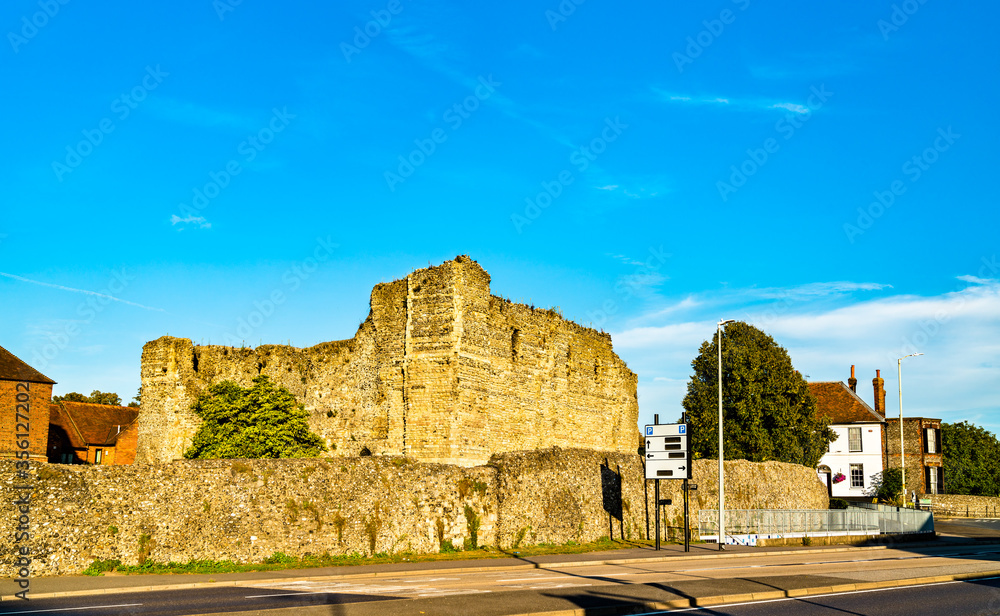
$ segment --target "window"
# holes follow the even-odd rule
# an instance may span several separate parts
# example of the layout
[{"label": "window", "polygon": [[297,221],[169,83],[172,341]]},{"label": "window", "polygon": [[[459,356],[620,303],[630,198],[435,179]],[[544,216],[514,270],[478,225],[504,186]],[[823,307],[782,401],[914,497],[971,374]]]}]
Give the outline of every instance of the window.
[{"label": "window", "polygon": [[863,464],[850,464],[850,470],[851,488],[864,488],[864,477]]},{"label": "window", "polygon": [[929,494],[944,494],[943,469],[939,467],[925,467],[925,492]]},{"label": "window", "polygon": [[101,464],[102,460],[102,456],[103,452],[102,449],[96,449],[95,454],[95,464]]},{"label": "window", "polygon": [[862,442],[861,427],[849,427],[849,452],[862,452]]},{"label": "window", "polygon": [[924,437],[925,443],[925,449],[926,453],[940,453],[940,445],[939,441],[940,437],[940,431],[934,428],[926,428]]}]

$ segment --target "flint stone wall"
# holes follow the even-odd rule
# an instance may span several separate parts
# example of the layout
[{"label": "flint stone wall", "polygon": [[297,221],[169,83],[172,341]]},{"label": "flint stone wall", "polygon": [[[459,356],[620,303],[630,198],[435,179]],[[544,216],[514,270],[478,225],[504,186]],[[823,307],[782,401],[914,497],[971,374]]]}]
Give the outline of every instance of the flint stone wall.
[{"label": "flint stone wall", "polygon": [[[180,461],[159,465],[119,466],[34,465],[30,509],[30,540],[12,544],[19,516],[12,502],[24,496],[12,462],[0,461],[0,486],[4,505],[0,514],[0,563],[12,567],[15,547],[30,546],[32,575],[78,574],[96,559],[117,559],[134,566],[143,554],[153,561],[228,560],[257,563],[278,551],[291,555],[396,552],[438,553],[444,541],[460,547],[471,537],[470,525],[478,525],[477,544],[505,548],[544,542],[591,541],[611,534],[616,538],[645,539],[653,522],[653,485],[643,479],[641,458],[636,455],[556,449],[495,455],[487,466],[469,467],[416,462],[400,457],[364,457],[333,459]],[[827,493],[812,469],[790,464],[727,462],[727,508],[827,508]],[[694,481],[700,485],[690,505],[694,521],[700,507],[714,508],[713,460],[695,461]],[[680,537],[682,522],[680,481],[661,481],[661,498],[673,498],[673,505],[663,508],[664,536]]]},{"label": "flint stone wall", "polygon": [[996,497],[942,494],[934,495],[921,493],[920,498],[927,498],[931,500],[931,507],[935,514],[962,516],[996,518],[1000,513],[1000,498]]}]

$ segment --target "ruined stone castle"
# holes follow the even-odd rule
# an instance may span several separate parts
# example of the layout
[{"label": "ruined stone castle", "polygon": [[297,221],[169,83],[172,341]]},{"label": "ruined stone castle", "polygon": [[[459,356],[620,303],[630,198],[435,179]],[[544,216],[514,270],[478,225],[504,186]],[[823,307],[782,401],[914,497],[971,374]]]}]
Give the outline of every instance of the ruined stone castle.
[{"label": "ruined stone castle", "polygon": [[493,453],[561,446],[634,454],[637,443],[637,377],[613,351],[610,335],[564,320],[557,312],[514,303],[490,294],[490,276],[479,264],[464,255],[438,266],[415,271],[403,279],[373,287],[369,314],[352,339],[318,344],[307,349],[274,344],[251,348],[194,345],[191,340],[165,336],[146,344],[141,358],[142,397],[137,462],[155,463],[178,459],[189,446],[201,420],[190,411],[191,405],[208,387],[225,379],[247,386],[261,373],[290,390],[309,413],[310,428],[327,440],[330,455],[404,455],[418,460],[470,466],[485,463]]}]

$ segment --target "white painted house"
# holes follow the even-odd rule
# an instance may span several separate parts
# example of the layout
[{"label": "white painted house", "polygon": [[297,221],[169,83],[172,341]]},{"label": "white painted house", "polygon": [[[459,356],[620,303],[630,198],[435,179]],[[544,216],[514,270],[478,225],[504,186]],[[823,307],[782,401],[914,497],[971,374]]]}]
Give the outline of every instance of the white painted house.
[{"label": "white painted house", "polygon": [[[831,428],[839,437],[830,443],[828,452],[822,457],[817,468],[820,478],[828,487],[829,494],[834,498],[865,497],[873,481],[873,477],[883,471],[883,434],[885,427],[884,416],[864,402],[856,393],[856,381],[852,365],[850,385],[846,385],[842,382],[809,382],[810,389],[817,401],[816,410],[817,417],[826,416],[831,420]],[[874,383],[876,404],[884,413],[884,391],[881,378],[875,378]]]}]

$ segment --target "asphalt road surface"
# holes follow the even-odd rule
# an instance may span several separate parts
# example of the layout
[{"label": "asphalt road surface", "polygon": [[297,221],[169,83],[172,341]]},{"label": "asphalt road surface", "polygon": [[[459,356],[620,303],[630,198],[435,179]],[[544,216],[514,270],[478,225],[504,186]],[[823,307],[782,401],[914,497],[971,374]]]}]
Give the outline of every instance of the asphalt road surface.
[{"label": "asphalt road surface", "polygon": [[[643,601],[663,602],[685,598],[837,586],[845,584],[965,573],[974,574],[1000,570],[1000,545],[970,545],[929,548],[751,556],[744,558],[690,560],[670,559],[661,561],[576,566],[563,569],[469,572],[460,569],[348,579],[246,581],[237,586],[213,588],[106,594],[9,602],[0,605],[0,614],[73,614],[78,616],[144,614],[168,616],[233,612],[255,613],[266,609],[295,608],[298,614],[361,616],[390,613],[396,616],[428,614],[497,616],[582,608],[641,606]],[[1000,595],[995,583],[966,583],[928,587],[927,591],[950,596],[958,588],[971,589],[976,599],[961,609],[936,607],[935,614],[986,613],[979,609]],[[743,609],[774,610],[736,613],[773,613],[793,606],[795,615],[811,598],[789,603],[737,607]],[[859,593],[850,601],[868,602],[870,609],[882,608],[884,593]],[[851,608],[847,613],[861,614],[898,612],[866,612]],[[715,608],[700,613],[728,613]]]},{"label": "asphalt road surface", "polygon": [[949,519],[935,520],[935,528],[937,532],[979,539],[983,539],[994,538],[1000,541],[1000,519],[953,518]]},{"label": "asphalt road surface", "polygon": [[706,614],[717,616],[768,616],[784,613],[797,616],[831,616],[837,614],[848,614],[868,616],[931,616],[1000,615],[1000,577],[964,582],[954,582],[893,589],[852,592],[831,595],[769,601],[720,607],[686,609],[660,613],[683,613],[695,616]]}]

